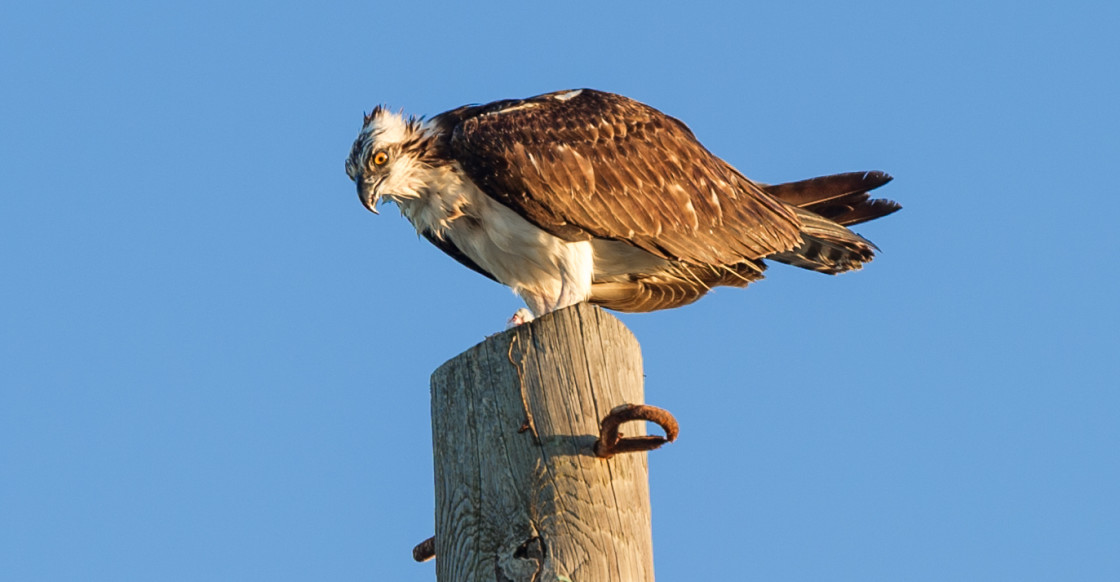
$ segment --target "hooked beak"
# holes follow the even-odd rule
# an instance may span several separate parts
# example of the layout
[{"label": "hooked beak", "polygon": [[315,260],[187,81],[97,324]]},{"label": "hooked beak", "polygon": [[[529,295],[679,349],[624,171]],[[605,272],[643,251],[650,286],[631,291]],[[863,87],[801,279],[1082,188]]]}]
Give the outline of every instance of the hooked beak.
[{"label": "hooked beak", "polygon": [[380,197],[377,192],[377,188],[380,184],[380,179],[377,183],[370,184],[360,180],[357,183],[357,192],[360,200],[364,207],[375,214],[379,214],[376,205]]}]

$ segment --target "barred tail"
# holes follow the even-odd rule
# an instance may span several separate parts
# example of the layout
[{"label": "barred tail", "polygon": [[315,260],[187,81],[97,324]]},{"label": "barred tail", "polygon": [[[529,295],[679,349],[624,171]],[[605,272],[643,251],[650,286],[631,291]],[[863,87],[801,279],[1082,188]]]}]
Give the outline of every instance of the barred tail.
[{"label": "barred tail", "polygon": [[802,243],[798,248],[773,255],[767,258],[802,268],[833,274],[861,268],[864,263],[872,260],[876,246],[865,238],[847,229],[845,225],[857,224],[887,215],[901,209],[900,205],[890,200],[870,199],[869,191],[889,182],[892,178],[883,172],[858,172],[815,178],[802,181],[765,187],[768,194],[792,206],[802,223]]}]

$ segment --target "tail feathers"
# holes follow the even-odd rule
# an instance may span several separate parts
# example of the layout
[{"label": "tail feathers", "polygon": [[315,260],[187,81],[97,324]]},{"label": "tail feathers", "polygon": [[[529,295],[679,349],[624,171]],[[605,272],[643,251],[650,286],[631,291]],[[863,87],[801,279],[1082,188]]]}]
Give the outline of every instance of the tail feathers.
[{"label": "tail feathers", "polygon": [[802,223],[802,243],[799,247],[767,258],[802,268],[833,274],[858,269],[873,258],[876,247],[869,241],[844,227],[883,217],[898,210],[902,207],[893,201],[882,199],[871,199],[868,192],[891,181],[892,177],[882,171],[838,174],[789,183],[765,186],[767,193],[793,207]]},{"label": "tail feathers", "polygon": [[765,186],[767,193],[781,201],[824,217],[840,225],[853,225],[885,216],[902,208],[895,202],[883,199],[870,199],[868,192],[891,181],[892,177],[883,171],[843,173],[795,182]]},{"label": "tail feathers", "polygon": [[829,274],[837,274],[846,271],[860,269],[864,263],[871,261],[877,248],[871,242],[837,223],[808,211],[798,208],[794,209],[802,223],[802,245],[789,251],[772,255],[767,258],[802,268]]}]

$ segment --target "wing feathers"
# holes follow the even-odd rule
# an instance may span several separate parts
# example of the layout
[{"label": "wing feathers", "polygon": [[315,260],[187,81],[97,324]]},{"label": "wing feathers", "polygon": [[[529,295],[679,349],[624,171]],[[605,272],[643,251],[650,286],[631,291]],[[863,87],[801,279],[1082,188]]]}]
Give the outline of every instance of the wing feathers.
[{"label": "wing feathers", "polygon": [[593,237],[622,240],[666,259],[727,266],[794,248],[800,243],[798,218],[783,204],[769,197],[762,189],[702,147],[683,123],[626,97],[584,89],[580,94],[561,100],[554,94],[457,111],[462,117],[451,138],[451,153],[482,190],[546,231],[571,241]]}]

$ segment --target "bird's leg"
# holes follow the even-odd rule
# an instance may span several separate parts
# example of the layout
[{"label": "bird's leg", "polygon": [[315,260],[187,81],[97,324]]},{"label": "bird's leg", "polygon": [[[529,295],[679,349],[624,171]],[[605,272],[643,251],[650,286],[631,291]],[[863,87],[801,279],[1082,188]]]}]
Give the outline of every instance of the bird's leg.
[{"label": "bird's leg", "polygon": [[586,301],[590,298],[593,272],[593,261],[590,244],[585,241],[564,246],[559,261],[559,271],[554,278],[550,278],[532,285],[511,285],[516,293],[525,301],[528,309],[520,309],[507,322],[507,329],[532,321],[536,317]]},{"label": "bird's leg", "polygon": [[[653,450],[668,442],[675,441],[679,432],[679,427],[674,417],[667,410],[647,405],[624,404],[614,408],[600,423],[600,436],[593,447],[596,456],[606,459],[619,453],[639,452]],[[625,437],[619,432],[619,426],[623,423],[636,420],[649,421],[658,424],[665,432],[665,436],[647,436]]]},{"label": "bird's leg", "polygon": [[560,293],[552,307],[549,311],[554,311],[577,304],[588,299],[590,294],[574,285],[570,284],[565,280],[561,288]]},{"label": "bird's leg", "polygon": [[521,287],[515,288],[515,292],[526,304],[528,308],[519,308],[507,322],[506,328],[507,330],[531,321],[536,317],[549,312],[548,306],[551,302],[547,295],[538,288],[532,288]]},{"label": "bird's leg", "polygon": [[590,244],[578,245],[569,245],[569,256],[566,262],[561,265],[559,290],[549,311],[554,311],[586,301],[590,298],[593,274],[593,261]]}]

